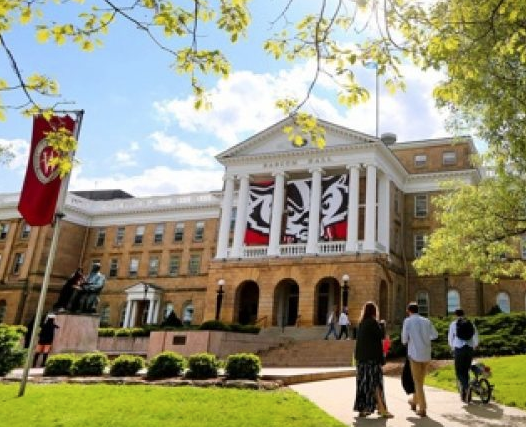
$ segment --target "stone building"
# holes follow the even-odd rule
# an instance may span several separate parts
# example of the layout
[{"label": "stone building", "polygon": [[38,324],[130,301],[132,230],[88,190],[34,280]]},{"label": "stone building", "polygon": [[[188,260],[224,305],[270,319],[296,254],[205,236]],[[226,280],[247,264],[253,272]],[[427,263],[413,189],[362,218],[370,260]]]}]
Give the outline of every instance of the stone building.
[{"label": "stone building", "polygon": [[[86,274],[94,262],[100,262],[108,281],[101,296],[101,324],[115,326],[136,326],[161,322],[172,309],[181,318],[195,324],[218,317],[225,322],[256,323],[264,327],[295,325],[301,327],[325,324],[327,313],[334,306],[348,306],[351,322],[357,321],[362,303],[372,299],[379,305],[381,316],[392,324],[402,322],[407,301],[417,300],[424,314],[442,316],[461,305],[470,314],[483,314],[497,303],[505,311],[525,311],[526,285],[521,281],[509,281],[494,285],[484,285],[464,276],[417,277],[410,263],[421,254],[426,238],[435,226],[431,197],[441,191],[440,183],[454,179],[473,184],[481,180],[481,173],[469,160],[476,151],[470,137],[397,142],[393,133],[378,138],[325,122],[327,146],[321,150],[307,142],[302,146],[292,146],[283,132],[284,120],[216,156],[218,162],[224,166],[224,189],[212,192],[136,198],[117,190],[69,193],[46,305],[49,310],[68,276],[80,265]],[[52,231],[50,227],[30,228],[17,213],[18,194],[1,194],[0,199],[0,320],[9,323],[25,323],[34,313],[49,251]]]}]

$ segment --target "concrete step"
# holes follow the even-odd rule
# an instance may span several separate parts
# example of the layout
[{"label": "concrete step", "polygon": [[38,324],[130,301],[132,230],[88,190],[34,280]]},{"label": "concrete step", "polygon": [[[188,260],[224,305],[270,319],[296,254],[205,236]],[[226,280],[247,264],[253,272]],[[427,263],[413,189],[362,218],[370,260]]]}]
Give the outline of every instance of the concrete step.
[{"label": "concrete step", "polygon": [[284,328],[275,326],[271,327],[264,328],[260,331],[259,335],[276,338],[280,337],[285,338],[289,338],[298,341],[309,341],[314,340],[323,339],[325,335],[327,330],[327,326],[318,326],[304,327],[288,326]]}]

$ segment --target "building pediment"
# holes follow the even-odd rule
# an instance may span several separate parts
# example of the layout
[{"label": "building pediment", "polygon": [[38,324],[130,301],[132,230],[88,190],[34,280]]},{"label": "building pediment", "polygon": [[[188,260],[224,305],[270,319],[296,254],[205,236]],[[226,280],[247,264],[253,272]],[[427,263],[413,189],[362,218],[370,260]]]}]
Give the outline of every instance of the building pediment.
[{"label": "building pediment", "polygon": [[152,293],[156,294],[157,293],[162,292],[162,288],[154,284],[145,282],[140,282],[136,284],[129,287],[125,289],[125,293],[129,295],[142,296],[146,298]]},{"label": "building pediment", "polygon": [[[283,130],[285,126],[292,125],[292,119],[287,118],[258,133],[244,141],[228,149],[216,156],[216,158],[220,163],[225,164],[230,163],[231,159],[252,157],[265,158],[285,155],[293,157],[297,154],[304,155],[314,150],[320,150],[309,141],[305,139],[305,145],[300,147],[293,144]],[[361,146],[378,142],[378,138],[318,119],[318,122],[325,128],[326,134],[326,145],[323,151],[328,152],[333,151],[333,149],[349,147],[353,145],[357,146]]]}]

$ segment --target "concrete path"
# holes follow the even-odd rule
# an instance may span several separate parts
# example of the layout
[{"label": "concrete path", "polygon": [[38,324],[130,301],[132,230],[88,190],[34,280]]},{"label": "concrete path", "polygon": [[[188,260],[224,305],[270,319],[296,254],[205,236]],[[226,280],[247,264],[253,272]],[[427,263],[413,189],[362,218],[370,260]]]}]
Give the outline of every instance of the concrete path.
[{"label": "concrete path", "polygon": [[468,405],[461,402],[457,394],[426,386],[426,396],[428,405],[427,417],[421,418],[414,413],[407,402],[408,397],[403,390],[399,379],[392,377],[384,377],[387,404],[390,411],[395,417],[387,420],[379,418],[374,414],[366,418],[358,418],[357,413],[352,410],[355,396],[355,378],[349,377],[293,385],[289,387],[312,401],[326,412],[347,425],[359,427],[404,427],[408,426],[429,427],[455,427],[460,426],[483,427],[526,427],[526,412],[513,408],[507,407],[491,402],[485,405],[475,402]]}]

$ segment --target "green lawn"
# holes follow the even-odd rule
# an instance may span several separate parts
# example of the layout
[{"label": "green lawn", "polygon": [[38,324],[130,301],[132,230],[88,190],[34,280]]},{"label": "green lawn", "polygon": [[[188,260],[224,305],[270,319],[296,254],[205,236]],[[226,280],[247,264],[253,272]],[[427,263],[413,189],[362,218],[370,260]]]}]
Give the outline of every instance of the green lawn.
[{"label": "green lawn", "polygon": [[161,426],[202,427],[236,427],[240,426],[261,427],[279,426],[296,427],[344,427],[344,425],[325,413],[306,399],[290,390],[264,391],[212,388],[145,386],[91,385],[44,385],[28,384],[24,398],[17,398],[18,384],[0,385],[0,420],[8,427],[48,427],[57,426],[72,427],[76,426],[89,427],[112,426],[135,427]]},{"label": "green lawn", "polygon": [[[526,363],[526,355],[518,356],[507,356],[484,359],[478,359],[492,368],[492,375],[489,379],[490,383],[495,386],[493,395],[496,401],[508,406],[514,406],[522,409],[526,409],[526,393],[524,393],[524,389],[526,382],[526,370],[524,367]],[[456,382],[453,366],[449,366],[433,372],[426,377],[426,384],[437,387],[449,390],[456,391]]]}]

